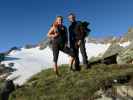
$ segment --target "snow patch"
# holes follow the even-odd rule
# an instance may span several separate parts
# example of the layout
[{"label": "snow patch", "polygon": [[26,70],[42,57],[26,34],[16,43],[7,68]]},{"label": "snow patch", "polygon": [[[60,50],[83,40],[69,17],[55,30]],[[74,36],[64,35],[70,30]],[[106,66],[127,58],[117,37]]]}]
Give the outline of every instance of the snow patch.
[{"label": "snow patch", "polygon": [[130,41],[126,41],[128,42],[119,43],[119,45],[125,48],[129,46],[131,43]]},{"label": "snow patch", "polygon": [[[40,50],[39,47],[34,47],[36,48],[27,49],[23,48],[22,47],[20,51],[14,51],[9,54],[8,57],[12,58],[16,58],[18,59],[11,60],[7,60],[3,62],[5,64],[14,63],[13,69],[14,68],[17,70],[13,72],[12,73],[7,79],[15,79],[14,82],[15,84],[22,85],[32,76],[43,70],[48,68],[52,68],[53,60],[52,50],[48,47],[43,50]],[[89,60],[92,57],[96,57],[100,55],[103,55],[106,50],[107,50],[110,45],[111,44],[100,44],[90,43],[86,43],[86,49],[88,57]],[[68,55],[67,55],[62,52],[60,52],[59,57],[58,63],[59,65],[64,64],[68,64],[69,60],[69,59]],[[80,53],[79,55],[80,61],[82,61],[82,57]]]}]

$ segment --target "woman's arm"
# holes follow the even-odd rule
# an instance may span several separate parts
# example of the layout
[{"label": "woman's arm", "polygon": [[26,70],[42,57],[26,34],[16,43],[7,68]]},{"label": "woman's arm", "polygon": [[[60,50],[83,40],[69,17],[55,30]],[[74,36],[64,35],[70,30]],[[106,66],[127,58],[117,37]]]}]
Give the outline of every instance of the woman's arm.
[{"label": "woman's arm", "polygon": [[54,34],[54,29],[55,28],[51,27],[47,35],[48,35],[49,38],[53,38]]},{"label": "woman's arm", "polygon": [[60,34],[55,31],[56,30],[55,27],[51,27],[48,33],[48,37],[50,38],[54,38],[58,36]]}]

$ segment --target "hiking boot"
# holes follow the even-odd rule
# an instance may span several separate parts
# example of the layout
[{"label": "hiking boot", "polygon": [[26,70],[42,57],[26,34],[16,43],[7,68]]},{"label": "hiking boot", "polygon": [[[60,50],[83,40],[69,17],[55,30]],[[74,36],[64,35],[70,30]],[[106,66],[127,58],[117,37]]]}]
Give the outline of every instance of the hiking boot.
[{"label": "hiking boot", "polygon": [[80,71],[81,69],[81,67],[79,66],[75,68],[75,71]]},{"label": "hiking boot", "polygon": [[61,76],[58,71],[55,71],[56,77],[60,77]]},{"label": "hiking boot", "polygon": [[70,72],[71,70],[73,73],[74,69],[72,65],[70,68]]},{"label": "hiking boot", "polygon": [[58,78],[62,76],[60,74],[56,74],[56,78]]}]

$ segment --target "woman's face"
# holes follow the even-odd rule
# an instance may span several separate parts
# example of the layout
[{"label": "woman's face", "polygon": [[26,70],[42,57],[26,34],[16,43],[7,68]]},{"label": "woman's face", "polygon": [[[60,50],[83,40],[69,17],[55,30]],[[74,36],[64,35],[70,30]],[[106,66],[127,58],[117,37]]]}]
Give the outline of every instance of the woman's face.
[{"label": "woman's face", "polygon": [[60,25],[63,23],[63,19],[61,17],[57,17],[56,22],[59,26]]}]

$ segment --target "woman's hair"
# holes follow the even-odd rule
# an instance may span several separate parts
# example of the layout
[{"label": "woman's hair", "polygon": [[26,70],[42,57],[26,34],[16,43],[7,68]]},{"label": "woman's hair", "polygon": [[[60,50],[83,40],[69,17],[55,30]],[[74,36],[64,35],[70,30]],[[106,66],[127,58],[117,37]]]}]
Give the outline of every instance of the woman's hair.
[{"label": "woman's hair", "polygon": [[61,16],[57,16],[56,19],[59,18],[63,19],[63,17]]},{"label": "woman's hair", "polygon": [[57,16],[56,19],[52,25],[52,26],[57,27],[58,27],[57,21],[56,23],[57,18],[59,18],[63,19],[63,17],[61,16]]}]

